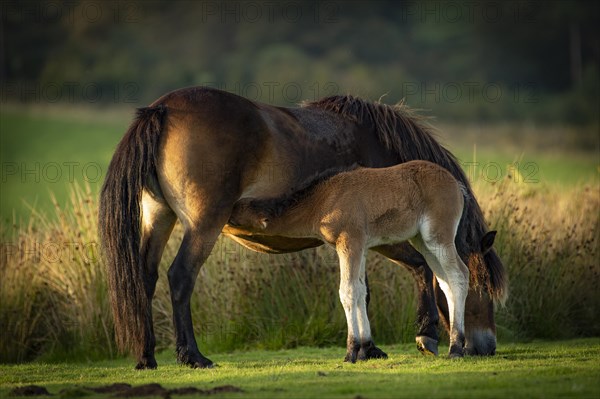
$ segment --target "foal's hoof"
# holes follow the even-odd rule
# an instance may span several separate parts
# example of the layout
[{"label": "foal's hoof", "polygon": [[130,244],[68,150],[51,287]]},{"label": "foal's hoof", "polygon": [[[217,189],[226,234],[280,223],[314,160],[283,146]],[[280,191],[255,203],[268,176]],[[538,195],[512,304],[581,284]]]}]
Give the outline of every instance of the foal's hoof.
[{"label": "foal's hoof", "polygon": [[157,363],[153,356],[148,358],[142,358],[137,364],[135,368],[135,369],[139,370],[152,369],[157,369]]},{"label": "foal's hoof", "polygon": [[388,355],[380,349],[376,347],[372,340],[367,343],[362,345],[358,353],[357,360],[381,359],[387,359]]},{"label": "foal's hoof", "polygon": [[424,355],[429,355],[438,356],[438,341],[434,339],[430,338],[426,336],[416,336],[417,349]]},{"label": "foal's hoof", "polygon": [[358,357],[359,352],[361,349],[361,344],[356,340],[352,338],[349,338],[347,342],[347,352],[343,362],[346,362],[355,363]]},{"label": "foal's hoof", "polygon": [[456,359],[464,357],[464,350],[462,346],[455,345],[451,345],[448,357],[451,359]]}]

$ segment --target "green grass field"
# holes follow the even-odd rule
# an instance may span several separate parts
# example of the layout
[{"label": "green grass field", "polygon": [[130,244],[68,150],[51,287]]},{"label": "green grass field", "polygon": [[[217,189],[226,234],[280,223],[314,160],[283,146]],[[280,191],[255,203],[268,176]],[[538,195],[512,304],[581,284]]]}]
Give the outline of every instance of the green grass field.
[{"label": "green grass field", "polygon": [[82,183],[87,181],[95,189],[101,184],[109,161],[116,144],[125,131],[129,122],[129,113],[101,111],[95,114],[92,110],[30,110],[10,109],[2,111],[0,119],[0,161],[2,166],[1,177],[2,191],[0,197],[0,212],[3,222],[12,222],[13,211],[20,218],[27,219],[30,213],[30,205],[43,212],[52,209],[48,193],[52,192],[61,203],[66,199],[70,188],[74,182]]},{"label": "green grass field", "polygon": [[[15,387],[34,384],[45,387],[52,395],[62,391],[61,397],[107,397],[84,389],[119,383],[128,383],[135,387],[144,384],[157,383],[168,389],[190,387],[206,390],[225,385],[232,385],[244,391],[219,394],[215,397],[246,398],[448,398],[551,398],[560,397],[597,398],[600,394],[600,339],[584,339],[568,341],[548,342],[532,342],[525,344],[500,344],[497,356],[488,358],[470,357],[455,361],[440,357],[424,357],[415,350],[414,345],[405,344],[382,347],[391,356],[387,359],[353,364],[343,363],[344,348],[304,348],[276,351],[252,351],[210,354],[218,366],[210,370],[195,370],[177,365],[171,353],[163,353],[158,357],[159,369],[151,371],[135,371],[131,359],[82,363],[45,364],[36,362],[22,365],[0,366],[0,396],[5,397]],[[172,394],[172,397],[192,397]]]}]

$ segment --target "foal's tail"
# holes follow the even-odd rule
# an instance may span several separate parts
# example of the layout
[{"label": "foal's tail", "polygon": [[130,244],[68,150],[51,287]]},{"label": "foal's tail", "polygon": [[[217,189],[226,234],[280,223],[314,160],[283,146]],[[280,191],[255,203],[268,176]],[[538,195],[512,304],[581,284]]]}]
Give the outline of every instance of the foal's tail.
[{"label": "foal's tail", "polygon": [[162,105],[152,107],[137,109],[136,117],[118,146],[109,165],[100,197],[99,214],[99,234],[107,268],[108,286],[114,321],[117,345],[122,352],[129,348],[138,356],[142,355],[146,330],[148,300],[145,287],[146,273],[140,261],[140,253],[141,219],[140,202],[142,191],[148,179],[156,177],[156,163],[158,142],[166,114],[166,107]]}]

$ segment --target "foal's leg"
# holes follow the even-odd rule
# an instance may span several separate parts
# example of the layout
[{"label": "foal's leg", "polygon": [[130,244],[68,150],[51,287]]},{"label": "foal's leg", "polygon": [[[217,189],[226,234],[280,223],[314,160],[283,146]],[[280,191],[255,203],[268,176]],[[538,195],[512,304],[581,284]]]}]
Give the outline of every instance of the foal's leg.
[{"label": "foal's leg", "polygon": [[372,249],[393,262],[406,268],[410,271],[417,283],[419,295],[418,295],[417,318],[416,324],[418,329],[416,337],[417,349],[426,355],[438,355],[438,330],[437,332],[439,317],[436,302],[435,292],[433,286],[433,274],[424,257],[408,243],[380,246]]},{"label": "foal's leg", "polygon": [[[354,363],[357,359],[366,360],[366,354],[376,349],[372,340],[370,326],[366,309],[366,299],[367,293],[365,279],[365,256],[364,239],[352,237],[346,234],[342,234],[336,244],[336,249],[340,263],[340,286],[339,293],[341,302],[345,310],[348,328],[347,351],[345,360]],[[358,357],[361,350],[363,354],[362,358]]]},{"label": "foal's leg", "polygon": [[[465,355],[474,355],[489,356],[495,354],[496,346],[496,334],[494,318],[494,311],[493,302],[485,292],[479,292],[470,288],[467,297],[465,307]],[[436,298],[440,319],[448,331],[450,327],[448,308],[445,295],[434,279],[434,283]]]},{"label": "foal's leg", "polygon": [[424,238],[419,237],[411,240],[413,243],[422,253],[435,274],[440,288],[446,296],[450,321],[450,346],[449,355],[452,358],[464,356],[464,346],[465,342],[464,327],[464,312],[466,299],[468,291],[469,277],[469,270],[459,257],[453,242],[443,244],[428,237],[426,232]]},{"label": "foal's leg", "polygon": [[155,343],[155,337],[153,329],[152,312],[152,302],[158,277],[158,269],[164,248],[172,231],[176,218],[173,212],[163,200],[151,195],[144,191],[142,195],[142,233],[140,251],[141,261],[146,269],[146,280],[144,281],[148,302],[144,341],[144,347],[143,352],[138,359],[137,369],[155,369],[157,365],[154,355]]},{"label": "foal's leg", "polygon": [[469,276],[469,271],[467,267],[460,258],[453,243],[447,245],[447,251],[443,251],[438,260],[445,270],[445,280],[438,279],[439,286],[445,294],[448,299],[448,306],[450,326],[450,344],[449,355],[451,358],[463,356],[465,343],[464,324],[465,305],[468,292]]}]

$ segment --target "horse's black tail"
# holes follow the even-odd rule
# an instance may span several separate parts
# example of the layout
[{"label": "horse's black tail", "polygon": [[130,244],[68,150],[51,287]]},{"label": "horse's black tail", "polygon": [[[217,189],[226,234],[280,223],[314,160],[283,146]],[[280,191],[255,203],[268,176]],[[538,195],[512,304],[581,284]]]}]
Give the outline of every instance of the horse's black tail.
[{"label": "horse's black tail", "polygon": [[145,272],[140,260],[141,215],[140,202],[142,191],[148,179],[156,176],[156,163],[158,142],[166,113],[166,106],[157,106],[138,109],[136,117],[118,146],[109,165],[100,197],[99,214],[99,234],[106,264],[110,299],[113,314],[117,345],[122,352],[130,348],[139,358],[143,351],[148,318],[147,309],[149,305],[145,287]]}]

